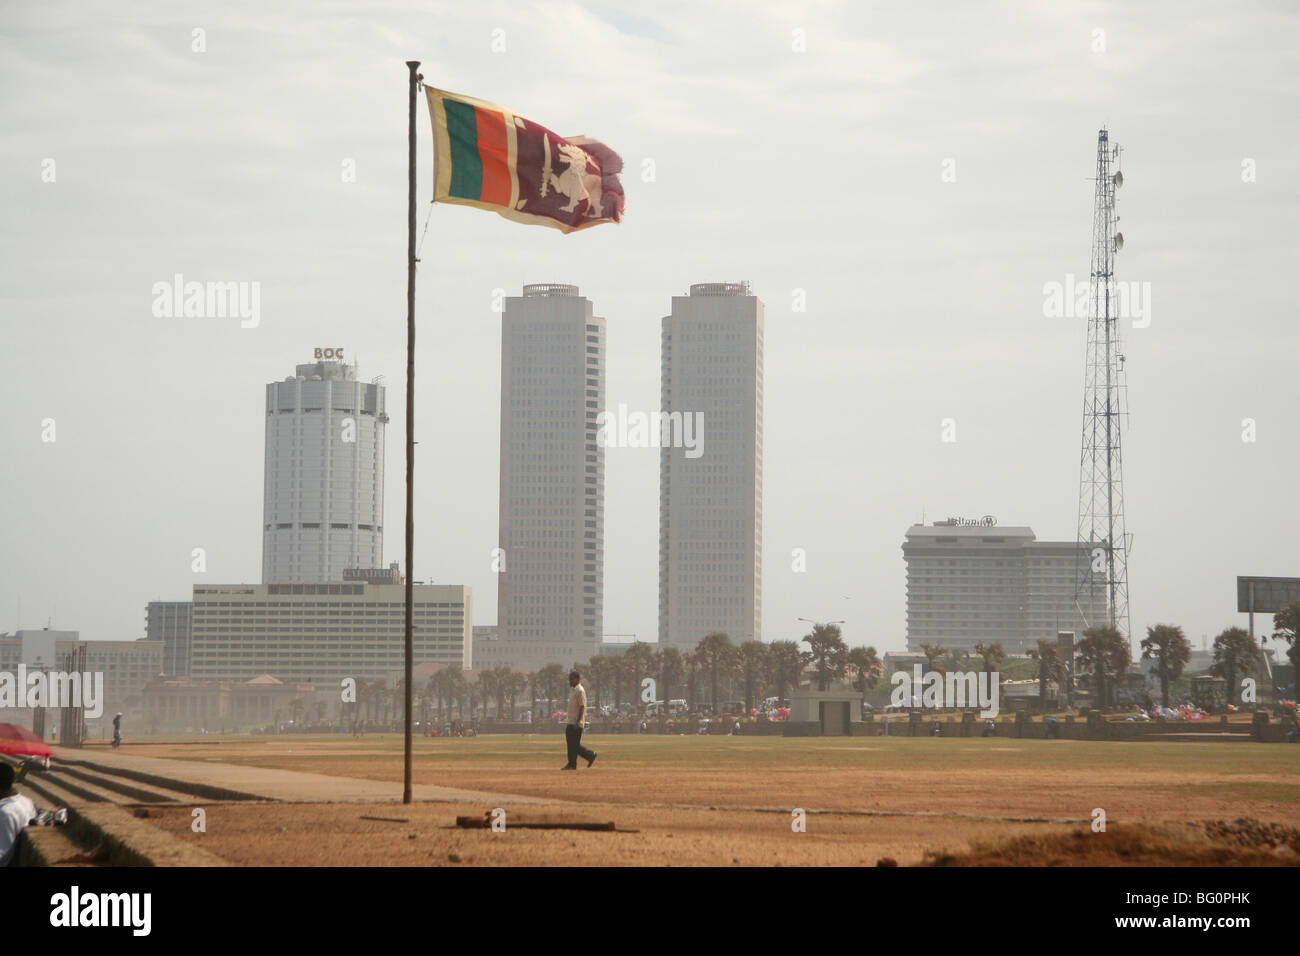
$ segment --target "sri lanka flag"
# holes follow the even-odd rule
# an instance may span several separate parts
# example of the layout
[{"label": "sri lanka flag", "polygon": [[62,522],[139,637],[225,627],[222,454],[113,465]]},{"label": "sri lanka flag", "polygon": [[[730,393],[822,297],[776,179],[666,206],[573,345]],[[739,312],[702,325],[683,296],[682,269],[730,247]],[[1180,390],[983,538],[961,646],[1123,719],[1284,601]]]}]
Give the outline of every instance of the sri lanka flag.
[{"label": "sri lanka flag", "polygon": [[435,201],[473,206],[495,212],[514,221],[555,227],[566,233],[607,222],[619,222],[624,210],[624,194],[618,175],[624,166],[620,157],[603,144],[585,137],[561,137],[537,123],[495,104],[426,86],[435,140]]}]

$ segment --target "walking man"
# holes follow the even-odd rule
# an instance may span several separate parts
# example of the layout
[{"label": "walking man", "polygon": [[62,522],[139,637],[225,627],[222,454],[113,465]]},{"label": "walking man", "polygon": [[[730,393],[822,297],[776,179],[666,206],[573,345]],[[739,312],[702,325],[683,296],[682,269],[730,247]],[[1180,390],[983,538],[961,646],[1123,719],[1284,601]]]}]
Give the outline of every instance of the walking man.
[{"label": "walking man", "polygon": [[568,760],[561,770],[576,770],[578,756],[585,758],[589,767],[593,764],[597,756],[595,752],[587,748],[582,747],[580,743],[586,714],[587,704],[585,688],[580,684],[580,673],[574,669],[569,675],[571,690],[568,709],[568,718],[565,730]]}]

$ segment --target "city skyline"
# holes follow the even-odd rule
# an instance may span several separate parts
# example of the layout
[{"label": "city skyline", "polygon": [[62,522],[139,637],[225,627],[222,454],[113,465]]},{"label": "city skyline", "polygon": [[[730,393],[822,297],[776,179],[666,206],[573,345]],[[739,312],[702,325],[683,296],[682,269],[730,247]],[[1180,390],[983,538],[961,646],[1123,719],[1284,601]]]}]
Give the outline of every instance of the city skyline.
[{"label": "city skyline", "polygon": [[[1241,621],[1233,602],[1237,574],[1294,575],[1300,393],[1290,366],[1298,341],[1286,279],[1296,255],[1297,131],[1275,118],[1289,113],[1295,87],[1279,69],[1294,16],[1273,6],[1183,21],[1175,6],[1007,13],[1006,21],[961,10],[935,25],[916,12],[757,8],[751,17],[671,5],[639,17],[573,8],[554,18],[528,9],[510,17],[505,52],[492,52],[493,15],[448,4],[402,12],[356,33],[236,2],[201,23],[159,6],[154,27],[129,27],[105,10],[86,9],[76,31],[44,8],[6,12],[14,53],[2,63],[12,146],[0,160],[7,222],[3,260],[13,366],[6,378],[5,558],[0,559],[0,628],[52,622],[92,638],[137,638],[146,601],[185,599],[195,583],[259,580],[262,412],[256,389],[319,348],[342,346],[364,375],[402,382],[405,190],[404,61],[418,49],[428,81],[543,115],[563,132],[587,125],[626,156],[626,221],[568,237],[518,229],[467,209],[433,208],[418,279],[416,579],[465,583],[490,604],[497,519],[496,483],[499,302],[528,281],[572,281],[609,319],[607,405],[657,409],[659,325],[667,300],[700,281],[748,277],[767,305],[764,638],[799,637],[797,618],[844,619],[849,642],[903,649],[906,576],[898,536],[921,516],[993,514],[1051,540],[1071,539],[1077,507],[1084,320],[1047,312],[1048,285],[1069,289],[1087,276],[1096,131],[1105,124],[1126,147],[1120,280],[1149,284],[1155,306],[1125,328],[1133,427],[1124,437],[1133,628],[1181,623],[1194,645]],[[605,631],[652,638],[657,630],[658,454],[630,449],[607,456]],[[174,278],[259,285],[259,319],[155,315],[156,285]],[[792,191],[806,171],[839,163],[855,177],[854,189]],[[50,65],[58,60],[100,78],[95,110],[85,110],[85,82]],[[419,196],[429,196],[430,137],[420,128]],[[576,30],[596,52],[586,61],[561,60]],[[1252,92],[1244,98],[1201,68],[1208,61]],[[401,502],[401,468],[389,467],[384,496]],[[750,146],[775,116],[781,131],[763,151]],[[191,51],[194,27],[207,29],[207,52]],[[807,553],[806,572],[791,569],[794,549]],[[391,513],[385,563],[397,555]]]}]

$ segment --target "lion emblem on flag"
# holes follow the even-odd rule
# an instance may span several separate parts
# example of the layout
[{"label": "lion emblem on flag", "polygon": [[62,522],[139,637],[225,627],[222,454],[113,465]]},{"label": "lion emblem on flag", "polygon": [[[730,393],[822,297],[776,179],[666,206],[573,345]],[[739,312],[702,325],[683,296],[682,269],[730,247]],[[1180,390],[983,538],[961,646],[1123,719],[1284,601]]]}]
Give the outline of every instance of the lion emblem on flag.
[{"label": "lion emblem on flag", "polygon": [[[622,165],[620,158],[601,143],[581,137],[565,140],[557,139],[557,156],[552,153],[550,138],[543,135],[543,166],[539,197],[545,198],[550,191],[567,198],[568,204],[560,208],[563,213],[574,213],[584,200],[588,205],[582,215],[586,218],[600,219],[606,215],[602,198],[608,179],[621,171]],[[613,211],[616,217],[621,209]],[[556,168],[560,162],[564,168]]]}]

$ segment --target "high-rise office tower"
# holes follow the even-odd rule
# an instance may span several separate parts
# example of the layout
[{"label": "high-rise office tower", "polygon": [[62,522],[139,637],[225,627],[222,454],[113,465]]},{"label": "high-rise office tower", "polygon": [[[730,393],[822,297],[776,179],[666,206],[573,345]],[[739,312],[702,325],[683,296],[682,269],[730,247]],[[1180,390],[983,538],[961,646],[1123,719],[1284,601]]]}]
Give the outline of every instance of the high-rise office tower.
[{"label": "high-rise office tower", "polygon": [[592,305],[572,284],[525,285],[522,296],[506,298],[502,328],[502,346],[498,587],[498,638],[514,668],[533,669],[554,661],[566,667],[589,658],[599,647],[603,628],[603,557],[604,451],[598,444],[597,416],[605,404],[605,319],[593,316]]},{"label": "high-rise office tower", "polygon": [[385,405],[384,385],[356,381],[356,367],[334,360],[296,366],[296,375],[266,386],[266,419],[263,582],[342,582],[345,568],[380,568],[382,560]]},{"label": "high-rise office tower", "polygon": [[193,602],[150,601],[146,609],[146,640],[161,641],[163,646],[162,673],[171,676],[189,676],[191,664],[192,618]]},{"label": "high-rise office tower", "polygon": [[746,282],[692,284],[689,296],[673,296],[672,314],[662,320],[661,406],[663,411],[660,502],[659,642],[691,648],[710,632],[722,631],[735,643],[761,639],[763,402],[763,305]]}]

